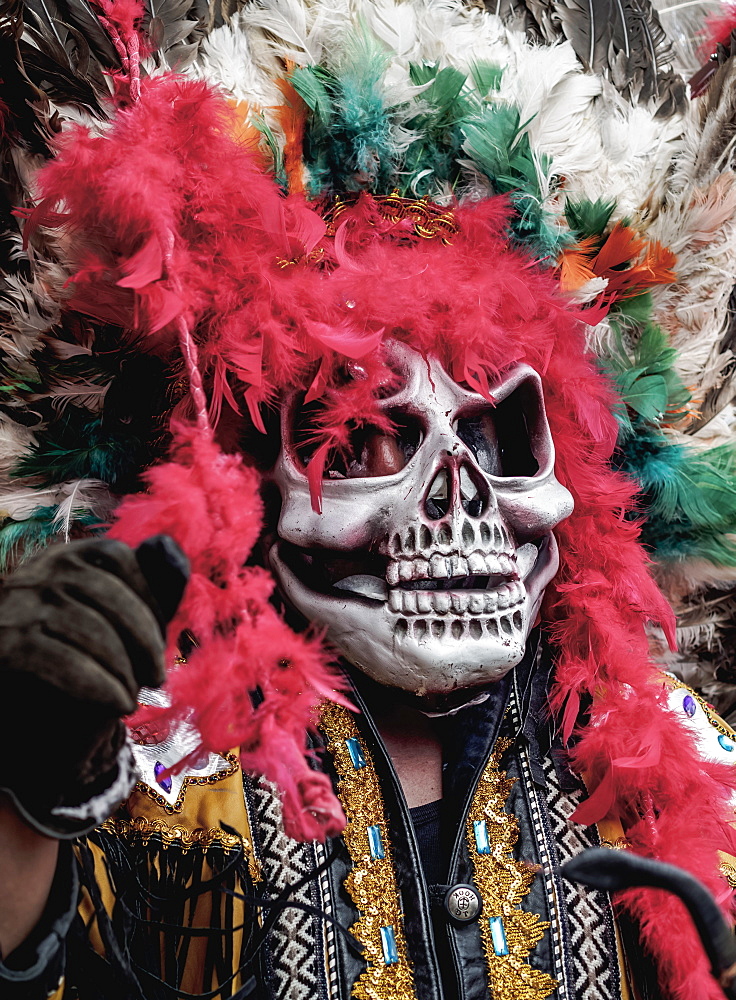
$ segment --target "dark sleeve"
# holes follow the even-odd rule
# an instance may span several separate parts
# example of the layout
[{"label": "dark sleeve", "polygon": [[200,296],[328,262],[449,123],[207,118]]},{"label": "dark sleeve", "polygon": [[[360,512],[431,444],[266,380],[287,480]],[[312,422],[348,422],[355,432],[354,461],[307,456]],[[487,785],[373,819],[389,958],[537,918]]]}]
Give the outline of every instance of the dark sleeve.
[{"label": "dark sleeve", "polygon": [[77,868],[71,844],[67,842],[61,842],[56,872],[46,908],[37,926],[26,940],[0,963],[0,995],[5,1000],[44,1000],[58,988],[63,976],[66,956],[66,941],[77,913],[79,886]]}]

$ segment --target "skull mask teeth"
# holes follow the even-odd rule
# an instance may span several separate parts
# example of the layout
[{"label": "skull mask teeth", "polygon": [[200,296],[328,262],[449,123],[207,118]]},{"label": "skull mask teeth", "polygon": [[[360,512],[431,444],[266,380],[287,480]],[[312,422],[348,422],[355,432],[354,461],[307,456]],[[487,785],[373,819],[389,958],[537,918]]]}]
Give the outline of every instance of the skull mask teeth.
[{"label": "skull mask teeth", "polygon": [[389,557],[386,569],[388,608],[397,615],[393,632],[400,637],[411,630],[419,640],[430,631],[436,639],[444,639],[446,630],[454,640],[479,640],[486,631],[498,638],[502,635],[511,636],[523,627],[522,609],[526,598],[526,588],[518,573],[516,551],[503,524],[484,519],[474,523],[466,516],[459,525],[443,522],[434,531],[426,525],[408,528],[404,534],[395,533],[389,544],[382,547]]},{"label": "skull mask teeth", "polygon": [[399,389],[376,403],[389,415],[396,432],[357,437],[354,457],[325,471],[322,514],[312,511],[304,457],[299,448],[299,398],[288,399],[282,413],[282,450],[272,475],[282,495],[282,510],[269,559],[284,596],[310,621],[326,628],[331,641],[347,659],[377,681],[424,696],[446,696],[460,689],[476,689],[501,677],[521,659],[546,586],[557,570],[558,556],[552,529],[573,510],[570,494],[554,477],[554,450],[545,414],[539,376],[526,365],[514,365],[493,389],[494,403],[453,381],[436,359],[426,359],[405,345],[390,342],[391,362],[403,377]]}]

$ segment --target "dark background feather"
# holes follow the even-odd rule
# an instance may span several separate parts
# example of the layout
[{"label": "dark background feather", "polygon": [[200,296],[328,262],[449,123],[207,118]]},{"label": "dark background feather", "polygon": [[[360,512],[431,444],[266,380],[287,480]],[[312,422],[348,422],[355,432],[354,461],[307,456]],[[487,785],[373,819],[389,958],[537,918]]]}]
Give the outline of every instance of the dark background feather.
[{"label": "dark background feather", "polygon": [[657,101],[662,115],[672,114],[684,105],[686,96],[684,80],[671,69],[673,51],[656,11],[648,0],[525,0],[485,0],[486,9],[498,14],[509,27],[525,30],[530,39],[550,44],[562,38],[569,40],[585,69],[607,77],[618,90],[633,102]]},{"label": "dark background feather", "polygon": [[85,20],[93,16],[81,0],[72,0],[67,4],[60,0],[61,6],[54,0],[26,0],[24,12],[25,28],[20,44],[20,51],[25,71],[36,86],[43,90],[51,100],[62,105],[72,105],[83,109],[97,117],[104,117],[102,101],[111,91],[102,70],[112,71],[120,68],[120,63],[109,39],[105,44],[105,37],[100,24],[87,38]]}]

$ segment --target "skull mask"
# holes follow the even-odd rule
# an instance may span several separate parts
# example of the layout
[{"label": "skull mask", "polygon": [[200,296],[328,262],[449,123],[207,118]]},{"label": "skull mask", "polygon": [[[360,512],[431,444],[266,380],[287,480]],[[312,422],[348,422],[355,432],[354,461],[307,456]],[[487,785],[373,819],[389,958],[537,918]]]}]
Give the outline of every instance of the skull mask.
[{"label": "skull mask", "polygon": [[305,470],[308,457],[300,446],[301,395],[293,394],[282,410],[282,447],[273,475],[283,497],[276,538],[269,550],[269,561],[285,597],[312,623],[326,628],[330,640],[346,659],[379,683],[405,690],[439,705],[461,691],[472,692],[497,680],[521,660],[546,587],[558,569],[558,553],[552,529],[572,511],[572,496],[554,477],[554,449],[544,409],[540,377],[528,365],[515,364],[492,390],[495,403],[453,381],[436,359],[428,359],[394,340],[388,346],[391,364],[400,375],[400,387],[375,403],[392,421],[393,433],[362,428],[353,435],[353,456],[325,471],[322,514],[313,510]]}]

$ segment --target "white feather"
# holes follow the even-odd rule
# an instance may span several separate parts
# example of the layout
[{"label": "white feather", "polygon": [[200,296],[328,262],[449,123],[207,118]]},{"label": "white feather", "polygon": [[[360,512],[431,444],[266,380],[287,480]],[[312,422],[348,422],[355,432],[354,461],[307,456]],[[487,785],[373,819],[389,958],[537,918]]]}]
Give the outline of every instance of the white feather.
[{"label": "white feather", "polygon": [[43,335],[49,332],[59,320],[61,312],[59,302],[55,295],[54,283],[46,279],[60,275],[50,267],[40,269],[35,280],[28,281],[17,275],[4,276],[0,296],[0,311],[5,317],[0,333],[0,351],[19,361],[27,360],[32,352],[41,348]]},{"label": "white feather", "polygon": [[228,91],[235,100],[248,103],[256,110],[280,104],[283,99],[273,79],[284,72],[270,62],[265,72],[261,61],[256,60],[247,27],[245,13],[241,12],[233,16],[230,24],[214,29],[202,43],[197,59],[188,70],[189,74]]},{"label": "white feather", "polygon": [[0,413],[0,481],[7,478],[10,472],[16,465],[21,456],[35,443],[33,432],[27,427],[14,421],[4,413]]},{"label": "white feather", "polygon": [[57,508],[54,518],[54,523],[58,526],[66,541],[69,541],[70,534],[74,520],[80,516],[92,513],[101,519],[106,520],[112,512],[115,502],[111,495],[107,484],[99,480],[81,479],[74,482],[65,484],[63,488],[63,497],[57,498]]},{"label": "white feather", "polygon": [[0,491],[0,517],[10,517],[15,520],[26,520],[38,507],[58,507],[54,520],[59,522],[62,528],[74,517],[81,513],[91,513],[105,519],[115,506],[107,484],[99,480],[83,479],[68,482],[50,487],[36,489],[25,485],[14,488],[10,486]]},{"label": "white feather", "polygon": [[736,175],[726,171],[705,187],[692,186],[675,194],[662,208],[649,229],[649,235],[673,250],[677,256],[677,283],[657,289],[654,294],[656,319],[668,330],[673,346],[679,350],[678,370],[686,384],[691,387],[695,396],[702,397],[710,389],[718,385],[732,354],[720,350],[720,342],[729,318],[729,301],[734,281],[734,261],[736,257]]}]

